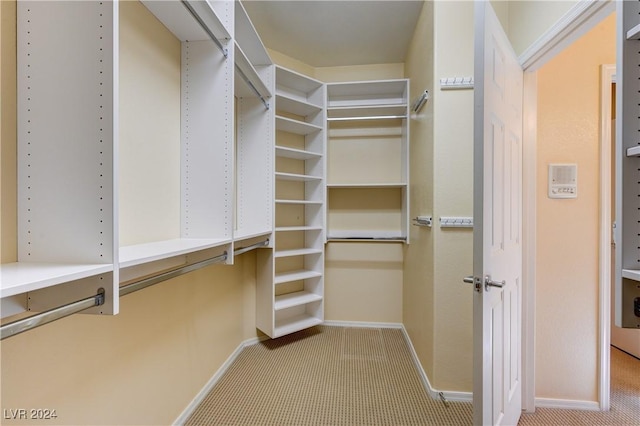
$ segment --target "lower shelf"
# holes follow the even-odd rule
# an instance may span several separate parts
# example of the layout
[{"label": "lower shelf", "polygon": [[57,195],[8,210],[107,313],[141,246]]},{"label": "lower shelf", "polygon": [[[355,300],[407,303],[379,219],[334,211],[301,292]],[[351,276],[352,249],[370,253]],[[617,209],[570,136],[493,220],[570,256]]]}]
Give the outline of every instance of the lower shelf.
[{"label": "lower shelf", "polygon": [[278,337],[282,336],[298,331],[318,325],[322,324],[323,320],[319,318],[311,316],[307,314],[304,314],[296,316],[287,318],[277,322],[274,333],[274,337]]},{"label": "lower shelf", "polygon": [[281,273],[277,273],[275,276],[274,284],[279,284],[307,279],[312,278],[321,277],[323,273],[319,272],[310,270],[295,270]]},{"label": "lower shelf", "polygon": [[275,297],[274,309],[276,311],[315,302],[322,300],[322,296],[317,294],[304,291],[297,292],[291,293]]}]

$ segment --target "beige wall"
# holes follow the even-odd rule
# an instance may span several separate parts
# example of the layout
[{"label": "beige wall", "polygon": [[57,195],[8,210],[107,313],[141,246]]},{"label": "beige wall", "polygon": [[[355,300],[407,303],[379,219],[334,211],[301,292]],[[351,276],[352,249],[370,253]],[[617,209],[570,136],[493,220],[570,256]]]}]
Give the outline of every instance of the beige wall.
[{"label": "beige wall", "polygon": [[[0,342],[1,409],[42,408],[56,409],[56,424],[160,425],[172,423],[242,341],[256,337],[255,320],[255,252],[237,256],[235,266],[218,265],[209,267],[124,297],[120,300],[120,314],[116,316],[75,315]],[[2,155],[2,262],[14,262],[16,249],[15,198],[15,133],[15,100],[11,94],[15,84],[15,10],[12,3],[4,1],[0,3],[2,23],[2,54],[1,58],[2,94],[2,138],[0,148]],[[154,42],[137,38],[133,26],[148,29],[159,39],[173,46],[155,54],[169,53],[176,60],[175,42],[145,9],[137,3],[123,2],[121,6],[123,35],[128,42]],[[179,129],[179,113],[168,126]],[[125,56],[125,67],[132,65],[132,56]],[[20,424],[13,421],[3,420],[3,424]],[[140,130],[126,126],[133,132]]]},{"label": "beige wall", "polygon": [[[415,99],[423,90],[428,89],[432,97],[418,114],[414,114],[410,122],[410,217],[432,214],[434,207],[434,136],[433,138],[435,82],[433,63],[434,2],[427,2],[423,7],[408,53],[406,63],[406,74],[411,80],[411,99]],[[403,300],[403,323],[410,337],[422,366],[429,378],[433,378],[434,366],[434,264],[434,233],[432,228],[411,226],[409,230],[410,244],[405,249]]]},{"label": "beige wall", "polygon": [[16,148],[16,69],[15,65],[16,49],[15,41],[16,23],[16,9],[14,1],[0,1],[0,90],[1,94],[0,99],[0,227],[0,262],[12,262],[17,260],[17,237],[16,233],[17,223],[17,188],[15,184],[17,169],[16,159],[17,155]]},{"label": "beige wall", "polygon": [[[538,83],[537,244],[536,322],[536,397],[597,401],[598,345],[598,300],[599,118],[600,65],[615,63],[615,17],[611,16],[569,47],[539,70]],[[570,200],[554,200],[547,197],[547,168],[549,163],[576,163],[578,167],[578,198]]]}]

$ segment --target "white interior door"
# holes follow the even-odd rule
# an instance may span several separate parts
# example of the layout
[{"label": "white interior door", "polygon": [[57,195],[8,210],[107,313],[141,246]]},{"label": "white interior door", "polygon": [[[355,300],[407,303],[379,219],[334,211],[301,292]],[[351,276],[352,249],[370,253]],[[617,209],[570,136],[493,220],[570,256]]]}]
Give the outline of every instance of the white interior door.
[{"label": "white interior door", "polygon": [[522,125],[523,71],[489,1],[477,1],[475,7],[475,75],[474,98],[474,239],[474,388],[473,396],[474,423],[485,425],[516,425],[521,412],[521,356],[522,252],[521,235],[522,223]]}]

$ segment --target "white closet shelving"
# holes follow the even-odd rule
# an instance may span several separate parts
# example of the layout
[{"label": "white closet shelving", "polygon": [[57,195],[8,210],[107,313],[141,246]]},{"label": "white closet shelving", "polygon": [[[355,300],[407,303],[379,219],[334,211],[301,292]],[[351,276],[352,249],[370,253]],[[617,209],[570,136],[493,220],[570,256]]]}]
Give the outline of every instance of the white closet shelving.
[{"label": "white closet shelving", "polygon": [[0,265],[0,295],[3,300],[12,296],[29,294],[29,308],[33,303],[45,306],[40,294],[49,287],[69,283],[75,300],[97,294],[99,288],[105,289],[105,304],[90,311],[96,313],[114,314],[118,312],[116,254],[114,246],[115,210],[117,190],[114,184],[114,155],[117,138],[118,118],[116,112],[118,51],[118,4],[109,2],[19,2],[17,6],[18,98],[18,159],[18,206],[18,262]]},{"label": "white closet shelving", "polygon": [[276,164],[274,175],[275,183],[275,206],[274,217],[275,225],[274,250],[258,250],[258,278],[257,327],[272,338],[287,334],[322,323],[324,316],[324,295],[325,141],[325,85],[320,82],[281,67],[276,67],[275,116],[276,144],[274,149]]},{"label": "white closet shelving", "polygon": [[408,145],[409,141],[408,118],[409,80],[402,79],[375,81],[338,83],[327,84],[328,155],[327,162],[327,240],[403,241],[407,241],[409,220],[408,177]]},{"label": "white closet shelving", "polygon": [[[106,303],[87,312],[117,314],[120,281],[127,281],[171,267],[200,260],[226,251],[228,264],[232,262],[234,245],[241,247],[273,234],[274,160],[274,111],[272,99],[276,71],[240,1],[184,1],[145,1],[141,2],[179,41],[181,60],[157,64],[157,57],[170,58],[172,48],[155,39],[143,40],[154,45],[141,58],[120,31],[120,1],[64,2],[18,2],[18,252],[18,262],[0,265],[0,294],[3,304],[11,299],[11,314],[16,313],[14,297],[23,309],[42,310],[93,295],[103,288]],[[143,88],[158,87],[167,92],[161,78],[171,79],[176,96],[168,101]],[[167,122],[176,123],[175,131],[161,132],[162,142],[153,131]],[[157,155],[162,148],[173,163],[167,166]],[[143,205],[161,206],[150,213],[137,208]],[[138,85],[122,86],[122,81],[138,79]],[[139,109],[134,113],[127,109],[131,100]],[[132,237],[129,229],[148,228]],[[148,13],[138,4],[134,13]],[[166,117],[156,113],[170,111]]]},{"label": "white closet shelving", "polygon": [[640,78],[640,27],[638,23],[640,15],[640,1],[625,1],[617,3],[619,52],[617,66],[617,106],[618,116],[616,132],[617,136],[616,165],[616,242],[615,322],[618,327],[640,328],[640,317],[637,313],[637,301],[640,297],[640,149],[638,137],[640,126],[637,112],[640,107],[640,95],[637,89]]},{"label": "white closet shelving", "polygon": [[274,111],[272,98],[275,82],[275,68],[264,46],[247,15],[241,3],[235,2],[235,55],[236,66],[235,85],[236,119],[235,173],[236,203],[234,238],[235,242],[269,235],[273,233],[274,155]]}]

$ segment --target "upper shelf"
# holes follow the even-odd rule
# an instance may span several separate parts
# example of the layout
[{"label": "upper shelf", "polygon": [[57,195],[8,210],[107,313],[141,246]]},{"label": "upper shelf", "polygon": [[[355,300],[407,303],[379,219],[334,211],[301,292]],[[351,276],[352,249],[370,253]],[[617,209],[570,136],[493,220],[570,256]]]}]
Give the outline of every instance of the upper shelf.
[{"label": "upper shelf", "polygon": [[327,108],[346,107],[387,106],[396,106],[407,105],[408,101],[407,85],[407,80],[389,80],[387,81],[363,82],[337,83],[332,83],[327,85]]},{"label": "upper shelf", "polygon": [[308,135],[322,130],[322,127],[312,124],[280,116],[276,116],[276,129],[287,132],[302,135]]},{"label": "upper shelf", "polygon": [[294,97],[287,93],[283,93],[276,87],[276,107],[277,111],[283,111],[305,117],[320,113],[322,110],[321,106],[316,105],[300,99],[299,97]]},{"label": "upper shelf", "polygon": [[236,69],[241,72],[240,78],[236,78],[235,92],[237,96],[244,97],[258,95],[264,99],[270,98],[272,94],[270,90],[262,79],[255,66],[258,65],[251,62],[250,58],[245,53],[237,41],[234,43],[235,55],[235,61]]},{"label": "upper shelf", "polygon": [[407,118],[407,103],[398,105],[394,104],[365,106],[353,106],[333,107],[327,108],[327,117],[329,121],[336,120],[347,120],[356,119],[360,120],[365,119],[388,119]]},{"label": "upper shelf", "polygon": [[40,289],[47,287],[93,276],[113,271],[113,264],[70,264],[48,263],[24,262],[16,262],[7,264],[0,265],[0,298],[8,297],[23,293]]},{"label": "upper shelf", "polygon": [[[194,41],[211,39],[211,35],[220,40],[227,40],[231,38],[230,34],[215,9],[216,3],[208,1],[172,1],[142,0],[142,2],[180,41]],[[226,7],[222,2],[218,2],[220,7]]]}]

